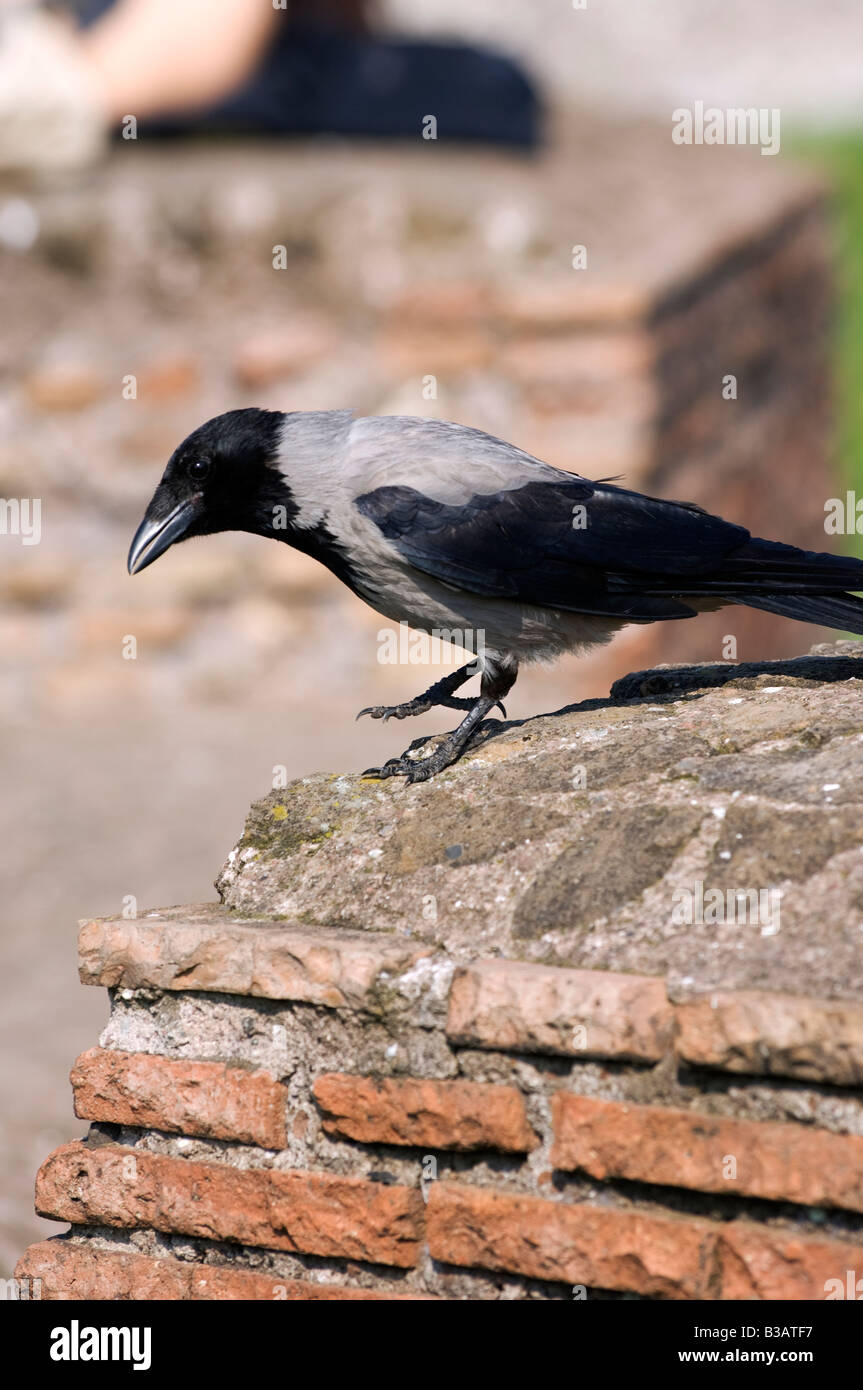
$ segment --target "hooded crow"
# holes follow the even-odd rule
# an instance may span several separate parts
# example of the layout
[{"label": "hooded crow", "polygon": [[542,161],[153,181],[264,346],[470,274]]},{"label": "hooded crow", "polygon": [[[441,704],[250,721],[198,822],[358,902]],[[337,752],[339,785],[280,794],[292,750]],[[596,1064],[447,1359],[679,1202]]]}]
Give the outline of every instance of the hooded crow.
[{"label": "hooded crow", "polygon": [[[128,559],[129,574],[139,573],[177,541],[232,529],[280,540],[319,560],[365,602],[389,619],[431,634],[461,633],[475,658],[406,704],[362,710],[374,718],[407,717],[441,706],[466,712],[458,726],[425,757],[405,753],[366,774],[383,778],[403,774],[409,782],[424,781],[457,760],[482,722],[511,689],[522,661],[546,660],[605,642],[625,624],[693,618],[700,611],[738,603],[790,618],[863,634],[863,602],[848,591],[863,590],[863,561],[755,538],[745,529],[692,505],[659,499],[558,470],[496,437],[455,423],[412,417],[356,417],[351,410],[288,413],[241,408],[214,418],[193,432],[174,452],[132,542]],[[480,694],[472,700],[454,694],[474,673],[481,676]]]}]

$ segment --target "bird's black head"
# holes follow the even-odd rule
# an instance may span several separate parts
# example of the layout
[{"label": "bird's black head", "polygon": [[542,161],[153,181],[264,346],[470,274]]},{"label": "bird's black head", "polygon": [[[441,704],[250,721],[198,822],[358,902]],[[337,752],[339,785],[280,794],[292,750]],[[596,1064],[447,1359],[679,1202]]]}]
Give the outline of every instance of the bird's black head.
[{"label": "bird's black head", "polygon": [[242,530],[271,535],[273,508],[290,504],[290,497],[276,466],[283,415],[278,412],[255,409],[240,409],[215,417],[194,431],[173,453],[132,542],[128,559],[129,574],[139,573],[174,544],[187,538],[228,530]]}]

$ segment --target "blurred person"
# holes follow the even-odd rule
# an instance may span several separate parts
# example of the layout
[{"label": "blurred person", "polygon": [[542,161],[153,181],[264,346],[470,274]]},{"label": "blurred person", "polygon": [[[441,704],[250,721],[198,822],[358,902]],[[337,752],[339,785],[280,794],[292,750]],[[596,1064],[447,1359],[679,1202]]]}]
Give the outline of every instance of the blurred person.
[{"label": "blurred person", "polygon": [[367,0],[286,0],[287,9],[271,0],[78,0],[74,12],[60,13],[16,0],[0,3],[0,168],[44,173],[87,166],[102,153],[112,132],[133,116],[137,134],[170,134],[204,130],[283,134],[338,134],[420,138],[427,118],[434,117],[436,135],[529,147],[538,139],[539,103],[530,80],[513,59],[467,44],[401,40],[376,32]]}]

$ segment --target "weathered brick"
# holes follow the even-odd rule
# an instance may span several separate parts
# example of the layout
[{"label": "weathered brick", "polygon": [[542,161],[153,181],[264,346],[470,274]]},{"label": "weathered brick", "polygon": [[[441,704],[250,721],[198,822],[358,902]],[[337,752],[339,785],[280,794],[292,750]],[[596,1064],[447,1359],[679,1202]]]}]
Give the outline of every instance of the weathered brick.
[{"label": "weathered brick", "polygon": [[509,1152],[527,1152],[540,1142],[527,1120],[523,1095],[513,1087],[454,1080],[375,1078],[341,1074],[327,1074],[316,1079],[313,1094],[326,1115],[323,1122],[326,1132],[367,1143],[378,1143],[448,1149],[497,1149]]},{"label": "weathered brick", "polygon": [[460,326],[443,334],[435,327],[422,328],[401,326],[386,333],[380,342],[380,352],[389,371],[396,375],[435,372],[446,374],[482,368],[492,359],[493,347],[490,337],[480,329]]},{"label": "weathered brick", "polygon": [[152,359],[136,372],[138,398],[146,403],[166,400],[189,395],[198,387],[200,372],[200,361],[192,354],[173,353]]},{"label": "weathered brick", "polygon": [[745,1221],[724,1223],[698,1218],[657,1215],[628,1209],[556,1202],[451,1183],[436,1183],[431,1186],[427,1216],[429,1249],[434,1258],[445,1264],[500,1270],[533,1278],[661,1298],[734,1301],[755,1300],[819,1300],[838,1287],[831,1280],[848,1289],[850,1272],[863,1272],[863,1243],[802,1235]]},{"label": "weathered brick", "polygon": [[480,1047],[590,1057],[605,1057],[647,1062],[659,1060],[670,1044],[673,1014],[661,979],[630,974],[579,970],[503,960],[481,961],[456,971],[451,988],[447,1032],[454,1042]]},{"label": "weathered brick", "polygon": [[[136,610],[134,622],[136,640],[144,650],[170,650],[182,643],[192,629],[192,618],[189,612],[180,607],[167,607]],[[129,623],[129,613],[121,610],[88,606],[87,610],[73,617],[73,630],[76,647],[91,661],[94,654],[103,651],[115,651],[118,636]]]},{"label": "weathered brick", "polygon": [[79,1118],[255,1144],[272,1150],[285,1147],[285,1089],[269,1073],[211,1061],[178,1060],[142,1053],[132,1053],[94,1048],[79,1056],[71,1072],[75,1110]]},{"label": "weathered brick", "polygon": [[538,1279],[675,1299],[704,1297],[714,1236],[713,1224],[704,1220],[648,1215],[633,1210],[549,1201],[541,1198],[496,1192],[472,1186],[440,1182],[431,1184],[427,1214],[429,1250],[441,1263],[506,1271]]},{"label": "weathered brick", "polygon": [[30,372],[24,379],[23,384],[28,402],[32,407],[46,411],[76,411],[92,405],[105,390],[105,381],[99,372],[86,365],[68,362],[45,365]]},{"label": "weathered brick", "polygon": [[507,377],[519,386],[530,405],[539,412],[563,413],[568,420],[573,413],[599,419],[604,427],[610,417],[617,426],[625,420],[641,425],[652,421],[656,407],[656,393],[649,369],[649,345],[646,338],[631,334],[610,333],[519,339],[507,345],[499,356],[500,364]]},{"label": "weathered brick", "polygon": [[557,1168],[582,1170],[599,1179],[621,1178],[720,1193],[734,1193],[773,1200],[863,1210],[863,1137],[840,1135],[802,1125],[726,1118],[645,1105],[633,1105],[558,1092],[552,1100],[555,1139],[550,1157]]},{"label": "weathered brick", "polygon": [[422,1198],[417,1190],[326,1173],[234,1168],[228,1165],[189,1161],[113,1145],[91,1149],[81,1143],[71,1143],[50,1154],[37,1176],[36,1203],[39,1214],[73,1222],[127,1228],[141,1227],[277,1249],[407,1267],[416,1262],[422,1230]]},{"label": "weathered brick", "polygon": [[837,1298],[837,1280],[844,1292],[839,1297],[847,1297],[849,1285],[856,1286],[856,1278],[863,1276],[863,1237],[857,1243],[806,1236],[744,1222],[732,1222],[722,1226],[718,1234],[715,1261],[716,1270],[713,1297],[726,1301],[770,1300],[824,1300],[831,1293]]},{"label": "weathered brick", "polygon": [[609,333],[601,334],[520,338],[509,344],[501,354],[501,361],[508,375],[521,384],[551,383],[558,385],[570,375],[578,382],[588,382],[611,386],[623,383],[630,390],[650,368],[650,342],[646,335],[636,334]]},{"label": "weathered brick", "polygon": [[258,389],[307,370],[333,350],[338,340],[334,325],[322,315],[308,313],[304,315],[296,314],[279,328],[261,332],[241,342],[235,350],[233,364],[234,375],[241,385],[250,389]]},{"label": "weathered brick", "polygon": [[280,1278],[277,1273],[175,1260],[170,1257],[152,1257],[133,1252],[107,1250],[59,1237],[30,1246],[16,1267],[16,1278],[42,1281],[40,1293],[42,1301],[113,1300],[146,1301],[254,1301],[412,1301],[430,1296],[385,1288],[367,1288]]},{"label": "weathered brick", "polygon": [[580,325],[596,325],[604,328],[613,323],[625,323],[643,319],[650,307],[650,297],[646,287],[631,281],[626,282],[592,281],[577,273],[541,278],[533,275],[522,280],[512,280],[500,286],[495,297],[496,309],[503,319],[518,327],[551,329]]},{"label": "weathered brick", "polygon": [[79,974],[83,983],[114,987],[154,986],[166,990],[199,990],[307,1002],[334,1007],[378,1009],[373,990],[381,973],[398,974],[434,949],[381,933],[276,925],[269,921],[235,920],[211,908],[176,915],[154,913],[133,919],[96,919],[82,922],[79,935]]},{"label": "weathered brick", "polygon": [[462,329],[466,323],[474,324],[487,318],[489,311],[489,288],[474,279],[460,280],[441,279],[429,282],[412,281],[397,295],[389,315],[390,323],[399,330],[406,324],[422,323]]},{"label": "weathered brick", "polygon": [[739,1073],[788,1076],[793,1078],[852,1086],[863,1085],[863,1006],[844,1001],[832,1001],[767,991],[715,991],[676,1006],[677,1042],[678,1055],[693,1064]]}]

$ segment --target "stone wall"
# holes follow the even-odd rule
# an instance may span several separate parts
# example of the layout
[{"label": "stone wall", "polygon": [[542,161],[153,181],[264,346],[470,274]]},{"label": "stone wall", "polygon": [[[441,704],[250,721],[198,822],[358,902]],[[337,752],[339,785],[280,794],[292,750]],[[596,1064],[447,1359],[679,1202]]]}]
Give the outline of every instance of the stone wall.
[{"label": "stone wall", "polygon": [[863,711],[858,644],[839,643],[794,662],[641,671],[619,682],[611,697],[520,724],[490,723],[482,745],[435,781],[407,787],[346,776],[305,778],[258,801],[218,880],[222,902],[82,923],[81,980],[111,992],[111,1022],[71,1072],[77,1115],[91,1122],[86,1138],[53,1152],[37,1177],[36,1209],[72,1228],[27,1250],[17,1271],[55,1299],[582,1298],[817,1300],[848,1296],[863,1262],[863,815]]}]

